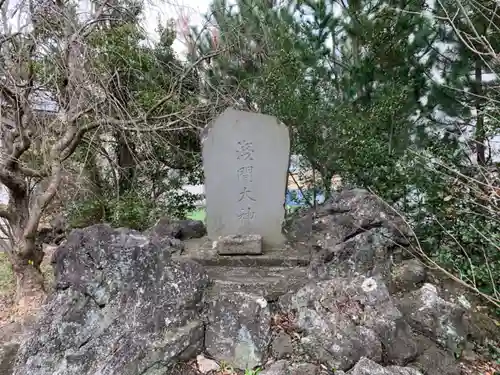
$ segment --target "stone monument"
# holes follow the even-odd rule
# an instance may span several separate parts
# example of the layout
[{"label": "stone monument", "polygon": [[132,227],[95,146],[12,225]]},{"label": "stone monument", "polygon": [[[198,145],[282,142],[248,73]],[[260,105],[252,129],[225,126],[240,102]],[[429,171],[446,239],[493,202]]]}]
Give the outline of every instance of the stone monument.
[{"label": "stone monument", "polygon": [[289,160],[290,144],[288,128],[272,116],[230,109],[229,108],[204,129],[202,137],[202,150],[205,179],[206,207],[206,224],[209,238],[215,241],[226,236],[239,236],[252,235],[261,236],[264,245],[274,247],[281,246],[284,241],[282,227],[285,211],[284,203]]}]

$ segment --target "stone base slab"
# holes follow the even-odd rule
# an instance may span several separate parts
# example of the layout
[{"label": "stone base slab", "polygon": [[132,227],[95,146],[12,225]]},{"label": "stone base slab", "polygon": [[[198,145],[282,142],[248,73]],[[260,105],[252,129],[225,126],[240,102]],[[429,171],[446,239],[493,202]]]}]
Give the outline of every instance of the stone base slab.
[{"label": "stone base slab", "polygon": [[216,241],[214,241],[214,247],[219,255],[258,255],[262,254],[262,236],[257,234],[246,234],[244,235],[234,235],[222,236]]}]

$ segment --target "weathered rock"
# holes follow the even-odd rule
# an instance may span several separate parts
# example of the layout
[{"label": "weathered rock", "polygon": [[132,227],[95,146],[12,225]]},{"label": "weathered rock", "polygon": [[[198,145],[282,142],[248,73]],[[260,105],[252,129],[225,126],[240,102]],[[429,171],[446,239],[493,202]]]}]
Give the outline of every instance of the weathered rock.
[{"label": "weathered rock", "polygon": [[426,269],[424,265],[417,259],[411,259],[405,260],[393,268],[392,272],[392,278],[393,284],[395,291],[403,290],[410,291],[418,288],[426,279]]},{"label": "weathered rock", "polygon": [[10,343],[0,344],[0,374],[4,374],[6,375],[11,374],[17,355],[19,348],[19,344],[14,342],[8,342]]},{"label": "weathered rock", "polygon": [[334,368],[345,370],[351,367],[362,357],[367,357],[377,361],[381,360],[383,346],[385,361],[396,364],[404,364],[418,355],[418,345],[413,339],[410,326],[404,321],[403,316],[393,302],[385,285],[381,279],[360,276],[355,278],[336,278],[314,284],[308,284],[297,292],[282,297],[279,302],[281,309],[295,314],[298,328],[305,331],[306,335],[301,342],[312,357],[324,361]]},{"label": "weathered rock", "polygon": [[277,336],[273,341],[271,347],[272,354],[274,358],[281,359],[286,358],[293,353],[293,347],[292,340],[290,336],[284,332],[280,332]]},{"label": "weathered rock", "polygon": [[385,353],[385,358],[390,364],[402,365],[416,358],[420,352],[418,345],[415,340],[414,335],[410,326],[405,320],[399,318],[394,321],[392,326],[385,331],[379,331],[379,336],[384,345]]},{"label": "weathered rock", "polygon": [[460,367],[452,354],[444,350],[440,349],[429,340],[424,339],[421,344],[426,347],[424,351],[411,366],[414,367],[426,375],[457,375],[461,373]]},{"label": "weathered rock", "polygon": [[280,298],[279,305],[283,312],[295,314],[297,328],[304,333],[301,343],[310,356],[336,369],[345,370],[353,366],[362,356],[378,361],[382,360],[382,343],[385,349],[387,360],[394,363],[403,363],[416,357],[418,350],[417,344],[412,340],[410,327],[405,323],[402,315],[393,303],[383,282],[379,279],[360,277],[354,278],[339,278],[308,284],[295,293],[290,293]]},{"label": "weathered rock", "polygon": [[360,358],[364,356],[368,356],[376,361],[382,361],[382,346],[376,335],[373,331],[366,328],[353,325],[346,321],[339,321],[338,324],[343,333],[334,335],[330,331],[322,338],[309,336],[302,339],[301,343],[311,357],[325,363],[332,368],[345,370],[351,367]]},{"label": "weathered rock", "polygon": [[[165,373],[165,375],[199,375],[199,372],[195,367],[188,363],[184,362],[181,362],[176,365],[167,373]],[[155,369],[152,369],[152,374],[154,375],[159,374],[163,375],[164,373],[160,372],[155,372]],[[149,373],[147,373],[143,375],[149,375]]]},{"label": "weathered rock", "polygon": [[[29,329],[34,322],[32,321],[27,326],[24,322],[16,321],[12,321],[12,322],[4,324],[0,327],[0,343],[19,342],[20,339],[25,331]],[[34,318],[31,319],[34,320]]]},{"label": "weathered rock", "polygon": [[319,367],[313,364],[309,363],[295,363],[290,366],[290,372],[289,370],[290,375],[317,375],[321,372],[320,371]]},{"label": "weathered rock", "polygon": [[319,375],[319,367],[313,364],[309,363],[292,363],[286,360],[280,360],[275,362],[261,372],[260,375]]},{"label": "weathered rock", "polygon": [[207,353],[217,360],[222,360],[240,369],[253,368],[263,363],[271,337],[270,331],[271,315],[267,302],[261,296],[239,292],[226,293],[222,292],[216,300],[211,301],[207,309],[207,315],[208,321],[205,334],[205,346]]},{"label": "weathered rock", "polygon": [[391,236],[398,243],[402,245],[407,244],[407,240],[410,235],[409,229],[402,219],[389,209],[387,207],[384,202],[377,197],[366,190],[360,189],[346,189],[334,195],[326,203],[320,207],[317,214],[318,220],[314,222],[313,230],[318,233],[323,233],[327,228],[330,235],[325,239],[329,240],[329,245],[334,245],[343,242],[357,234],[376,228],[386,227],[390,232]]},{"label": "weathered rock", "polygon": [[201,221],[189,220],[173,220],[167,217],[163,217],[152,227],[144,233],[158,246],[169,250],[173,255],[177,254],[178,255],[183,253],[185,248],[184,241],[201,236],[206,232],[204,225]]},{"label": "weathered rock", "polygon": [[377,197],[362,189],[342,190],[318,209],[317,217],[313,225],[313,234],[311,240],[320,250],[311,263],[311,268],[316,277],[325,279],[338,276],[349,276],[357,274],[361,274],[370,276],[378,274],[384,276],[385,281],[389,281],[394,252],[399,251],[399,247],[408,245],[409,230],[403,221],[389,210]]},{"label": "weathered rock", "polygon": [[484,306],[484,302],[480,296],[474,293],[471,293],[470,289],[452,279],[447,277],[438,271],[428,272],[428,278],[430,282],[438,287],[440,297],[445,300],[461,307],[465,310],[465,314],[464,318],[466,323],[468,338],[473,342],[481,346],[485,346],[500,347],[500,324],[494,319],[495,315],[490,309]]},{"label": "weathered rock", "polygon": [[207,358],[202,355],[198,355],[196,358],[197,366],[198,370],[203,374],[206,374],[210,372],[219,370],[220,368],[219,364],[215,361],[211,359]]},{"label": "weathered rock", "polygon": [[397,308],[389,294],[387,287],[380,278],[369,278],[359,277],[354,279],[349,292],[352,295],[351,300],[357,300],[362,308],[362,312],[359,318],[363,325],[375,332],[383,345],[385,352],[385,360],[390,363],[403,364],[417,356],[418,352],[418,346],[412,336],[412,330],[401,313]]},{"label": "weathered rock", "polygon": [[219,238],[215,243],[216,248],[219,255],[257,255],[262,254],[262,236],[257,234],[242,234],[240,235],[231,235],[219,237]]},{"label": "weathered rock", "polygon": [[74,230],[55,254],[55,290],[45,306],[32,335],[22,342],[14,369],[14,375],[36,374],[41,375],[115,375],[166,374],[176,361],[194,355],[203,341],[203,324],[199,316],[203,305],[202,296],[209,280],[202,267],[195,262],[185,261],[172,261],[169,248],[155,246],[146,236],[135,231],[122,229],[116,230],[106,225],[96,225],[82,230]]},{"label": "weathered rock", "polygon": [[408,294],[399,302],[399,307],[404,314],[408,322],[416,331],[421,332],[428,337],[442,346],[455,351],[463,345],[466,339],[467,333],[467,328],[464,316],[465,310],[460,306],[449,302],[439,297],[437,289],[434,285],[426,283],[419,289]]},{"label": "weathered rock", "polygon": [[475,311],[468,311],[466,319],[467,319],[467,324],[468,330],[472,340],[478,344],[483,345],[488,342],[492,342],[494,346],[500,347],[500,325],[491,318],[489,315],[479,311],[473,310]]},{"label": "weathered rock", "polygon": [[152,236],[160,238],[175,238],[184,241],[190,239],[203,237],[206,233],[206,228],[203,222],[198,220],[174,220],[167,217],[163,217],[151,228],[146,232]]},{"label": "weathered rock", "polygon": [[260,374],[261,375],[288,375],[288,371],[287,371],[290,365],[289,361],[284,360],[280,360],[278,361],[273,363],[267,368],[263,370]]},{"label": "weathered rock", "polygon": [[287,220],[284,227],[284,231],[288,240],[293,243],[302,242],[309,242],[313,234],[313,225],[315,217],[315,211],[301,207],[287,215]]},{"label": "weathered rock", "polygon": [[406,367],[394,366],[384,367],[366,358],[363,358],[346,374],[351,375],[423,375],[418,371],[410,367]]}]

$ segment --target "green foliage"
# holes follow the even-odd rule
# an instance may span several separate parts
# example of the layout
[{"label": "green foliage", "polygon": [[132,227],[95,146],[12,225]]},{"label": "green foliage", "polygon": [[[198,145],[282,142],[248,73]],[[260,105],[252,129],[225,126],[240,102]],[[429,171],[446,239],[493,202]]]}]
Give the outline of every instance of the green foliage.
[{"label": "green foliage", "polygon": [[[289,126],[292,139],[292,153],[301,156],[300,167],[316,171],[319,179],[312,184],[329,197],[331,176],[340,175],[344,182],[373,190],[408,218],[426,252],[442,265],[489,295],[499,298],[500,257],[498,204],[485,197],[485,186],[499,186],[483,180],[486,172],[494,165],[478,166],[471,161],[470,143],[463,141],[467,126],[483,117],[484,125],[479,124],[473,137],[489,139],[499,133],[497,99],[492,84],[474,81],[469,72],[487,74],[495,65],[488,56],[484,62],[464,44],[447,22],[424,15],[429,11],[444,16],[440,6],[430,10],[422,1],[397,2],[392,0],[353,1],[334,12],[335,2],[329,0],[288,2],[272,6],[266,1],[239,0],[233,8],[223,1],[215,0],[209,16],[219,27],[218,45],[214,46],[210,33],[194,31],[199,56],[218,47],[226,51],[210,61],[206,96],[222,92],[239,99],[246,107],[276,116]],[[485,20],[499,17],[494,2],[486,2],[483,15],[474,13],[471,4],[466,4],[464,10],[480,30],[489,27]],[[464,14],[457,13],[455,3],[443,1],[450,14],[459,14],[456,20],[462,31],[474,34]],[[500,36],[491,29],[483,30],[498,52]],[[453,42],[445,52],[436,42]],[[437,68],[442,81],[432,80]]]},{"label": "green foliage", "polygon": [[103,196],[76,202],[70,206],[68,214],[69,218],[69,222],[72,227],[81,228],[98,223],[108,223],[116,227],[126,227],[138,230],[145,230],[155,221],[157,212],[152,201],[147,199],[137,194],[130,193],[118,198],[112,197],[107,199]]},{"label": "green foliage", "polygon": [[145,230],[155,221],[156,217],[155,217],[158,212],[153,202],[142,195],[134,192],[128,192],[124,195],[114,199],[109,202],[109,220],[112,225],[118,227],[126,227],[139,230]]},{"label": "green foliage", "polygon": [[[231,90],[234,81],[234,96],[241,95],[249,106],[256,105],[262,112],[275,115],[290,127],[292,134],[292,153],[304,156],[306,164],[318,171],[322,180],[320,189],[329,195],[331,177],[340,172],[345,180],[381,191],[392,188],[393,182],[402,178],[397,172],[396,164],[410,143],[409,138],[415,130],[415,123],[408,119],[408,113],[418,107],[415,97],[425,86],[411,68],[410,61],[422,71],[430,68],[411,59],[422,47],[420,39],[412,44],[403,37],[413,31],[407,24],[419,25],[422,38],[427,23],[416,15],[396,16],[394,10],[378,9],[380,17],[374,20],[361,12],[355,28],[332,13],[331,3],[323,1],[317,3],[301,2],[292,13],[285,6],[270,8],[267,2],[251,1],[239,1],[240,13],[232,11],[222,2],[215,2],[213,6],[215,17],[220,29],[220,40],[232,52],[217,57],[211,65],[211,85],[223,90]],[[324,43],[329,38],[342,45],[342,62],[335,57],[335,51]],[[200,54],[212,48],[209,38],[199,37]],[[395,45],[386,43],[395,31],[402,37]],[[358,42],[356,49],[348,43],[342,30]],[[369,52],[362,57],[359,50],[366,47]],[[265,58],[260,59],[252,50],[261,52]],[[410,2],[409,9],[417,10],[416,3]],[[400,192],[387,194],[393,199],[402,193]],[[369,31],[358,36],[357,29]],[[376,83],[377,91],[371,88]],[[233,32],[241,27],[241,32]]]},{"label": "green foliage", "polygon": [[108,217],[108,211],[107,202],[99,197],[100,198],[89,199],[85,199],[73,202],[67,209],[68,221],[69,226],[73,228],[83,228],[97,223],[106,222],[106,218]]},{"label": "green foliage", "polygon": [[260,374],[262,370],[259,368],[253,370],[251,369],[246,369],[245,371],[245,375],[258,375]]},{"label": "green foliage", "polygon": [[500,222],[498,214],[500,208],[499,201],[495,199],[490,188],[482,184],[479,175],[464,171],[461,176],[451,175],[442,167],[438,166],[432,170],[425,163],[418,166],[427,180],[421,182],[420,186],[428,185],[425,202],[419,205],[419,211],[414,213],[414,217],[418,224],[415,227],[425,252],[433,256],[436,261],[468,283],[476,287],[483,293],[499,298],[500,294]]},{"label": "green foliage", "polygon": [[[89,135],[75,152],[76,157],[85,160],[84,167],[93,185],[92,197],[75,202],[68,210],[72,226],[83,227],[98,222],[107,222],[115,226],[124,226],[136,229],[146,229],[160,216],[167,215],[181,218],[194,209],[194,202],[199,198],[181,190],[184,184],[198,184],[201,178],[200,161],[200,150],[197,124],[205,121],[203,117],[180,119],[175,116],[175,128],[166,128],[161,120],[147,124],[152,128],[135,131],[133,124],[125,130],[118,128],[108,132]],[[92,60],[95,71],[102,74],[106,92],[117,104],[109,115],[127,121],[147,114],[166,118],[190,106],[196,107],[199,102],[196,70],[191,70],[181,82],[178,77],[186,71],[186,64],[179,60],[171,47],[176,35],[172,24],[158,26],[159,41],[153,45],[146,43],[146,34],[139,24],[142,1],[120,0],[114,9],[109,22],[99,24],[90,34],[89,43],[97,53]],[[169,92],[173,93],[168,100],[162,100]]]},{"label": "green foliage", "polygon": [[137,191],[133,190],[124,195],[118,196],[99,196],[74,202],[68,209],[69,223],[71,227],[77,228],[81,228],[98,223],[108,223],[115,227],[125,227],[140,230],[145,230],[154,224],[160,217],[165,216],[182,219],[186,218],[186,215],[195,209],[194,203],[199,197],[193,194],[187,192],[171,191],[160,199],[154,199],[150,198],[142,191]]}]

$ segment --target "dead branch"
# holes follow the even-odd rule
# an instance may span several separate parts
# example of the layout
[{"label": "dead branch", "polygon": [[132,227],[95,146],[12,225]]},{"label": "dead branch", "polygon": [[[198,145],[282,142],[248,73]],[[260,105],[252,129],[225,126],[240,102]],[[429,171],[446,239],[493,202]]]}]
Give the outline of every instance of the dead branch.
[{"label": "dead branch", "polygon": [[[8,0],[0,0],[4,26],[10,29],[0,40],[0,51],[7,63],[0,72],[0,95],[3,100],[2,108],[12,116],[13,128],[3,127],[3,147],[6,152],[0,159],[0,182],[6,186],[12,199],[0,208],[0,217],[5,218],[13,229],[8,235],[17,237],[11,242],[26,245],[17,250],[20,255],[27,256],[32,252],[38,227],[44,212],[57,193],[62,181],[64,164],[74,153],[88,132],[100,129],[107,131],[129,131],[135,134],[177,130],[198,126],[192,123],[191,118],[200,118],[205,113],[213,112],[213,104],[186,105],[180,110],[162,114],[156,113],[170,101],[177,103],[184,81],[189,74],[206,60],[211,59],[222,51],[216,51],[202,57],[179,72],[175,81],[171,82],[166,95],[145,111],[139,111],[133,116],[126,112],[107,90],[113,72],[98,71],[92,60],[100,52],[91,50],[89,39],[102,26],[110,27],[112,4],[108,1],[102,2],[97,10],[84,23],[74,18],[64,2],[37,4],[29,2],[28,17],[31,27],[22,26],[14,32],[6,25]],[[35,99],[37,95],[48,92],[55,100],[58,108],[50,123],[39,123]],[[32,192],[28,189],[27,178],[34,178],[47,183],[46,188],[34,199],[29,199]],[[55,71],[43,78],[35,68],[35,61],[40,61],[50,53],[50,65]],[[33,152],[43,158],[41,167],[27,166],[25,162]],[[103,108],[109,108],[104,114]],[[22,54],[22,58],[15,57]]]}]

